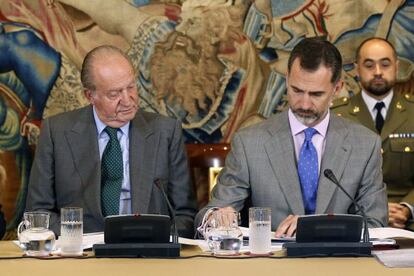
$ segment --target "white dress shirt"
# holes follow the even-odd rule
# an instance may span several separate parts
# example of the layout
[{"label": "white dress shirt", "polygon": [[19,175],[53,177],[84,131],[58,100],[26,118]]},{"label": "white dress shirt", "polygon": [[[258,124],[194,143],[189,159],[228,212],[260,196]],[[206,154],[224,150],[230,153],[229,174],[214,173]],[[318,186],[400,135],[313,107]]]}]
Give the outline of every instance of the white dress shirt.
[{"label": "white dress shirt", "polygon": [[384,99],[380,100],[378,100],[374,98],[369,95],[363,90],[362,91],[362,97],[371,115],[374,122],[375,122],[378,110],[374,107],[377,103],[382,101],[384,104],[384,108],[382,108],[381,113],[381,114],[385,121],[386,116],[390,106],[393,96],[393,91],[390,92]]},{"label": "white dress shirt", "polygon": [[[130,121],[127,124],[121,127],[117,134],[121,149],[122,153],[123,163],[123,177],[121,191],[120,199],[119,214],[132,214],[131,199],[130,174],[129,171],[129,131]],[[96,125],[97,129],[97,136],[99,148],[100,158],[101,160],[105,148],[109,140],[109,136],[104,130],[106,126],[99,118],[96,112],[95,107],[93,107],[93,112]]]}]

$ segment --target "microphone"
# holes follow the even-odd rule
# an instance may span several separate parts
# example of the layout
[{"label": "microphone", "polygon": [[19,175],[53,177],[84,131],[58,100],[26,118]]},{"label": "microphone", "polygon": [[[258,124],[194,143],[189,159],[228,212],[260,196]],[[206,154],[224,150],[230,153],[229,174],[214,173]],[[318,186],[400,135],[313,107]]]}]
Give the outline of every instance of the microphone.
[{"label": "microphone", "polygon": [[325,169],[324,172],[325,177],[326,177],[333,183],[342,190],[347,197],[351,200],[353,204],[357,209],[358,212],[360,212],[363,218],[364,226],[364,230],[363,241],[365,242],[369,242],[369,235],[367,223],[367,217],[365,212],[362,206],[357,202],[355,200],[343,187],[339,182],[335,176],[331,169]]},{"label": "microphone", "polygon": [[168,210],[170,214],[173,228],[172,242],[178,244],[178,232],[176,222],[176,218],[175,211],[171,204],[170,200],[169,200],[167,195],[164,189],[164,185],[167,181],[163,179],[159,179],[159,178],[154,180],[154,183],[161,192],[162,195],[164,199],[167,204]]},{"label": "microphone", "polygon": [[167,204],[168,209],[170,216],[155,214],[141,214],[117,216],[109,216],[105,218],[105,229],[104,233],[105,239],[105,244],[93,244],[93,250],[96,257],[179,257],[181,245],[178,242],[178,234],[175,219],[175,212],[165,192],[163,185],[166,181],[161,179],[157,179],[153,182],[161,192],[163,198]]}]

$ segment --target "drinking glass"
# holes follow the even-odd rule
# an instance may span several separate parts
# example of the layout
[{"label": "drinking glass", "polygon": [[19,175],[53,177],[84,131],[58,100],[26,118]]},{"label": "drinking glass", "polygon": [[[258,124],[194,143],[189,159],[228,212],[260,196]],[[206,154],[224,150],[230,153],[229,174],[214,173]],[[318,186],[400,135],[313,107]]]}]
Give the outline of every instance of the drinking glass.
[{"label": "drinking glass", "polygon": [[249,248],[251,254],[269,254],[271,251],[271,208],[253,207],[249,209]]},{"label": "drinking glass", "polygon": [[82,243],[83,239],[83,212],[82,208],[76,207],[65,207],[61,209],[61,235],[59,239],[59,243],[61,247],[61,255],[82,255],[83,251]]},{"label": "drinking glass", "polygon": [[49,225],[50,215],[48,212],[36,211],[31,212],[26,212],[23,214],[23,218],[22,222],[18,226],[17,231],[19,243],[20,248],[24,251],[26,255],[31,256],[48,256],[52,252],[55,242],[55,236],[53,231],[49,230]]},{"label": "drinking glass", "polygon": [[211,215],[211,217],[209,221],[209,225],[206,230],[205,235],[208,245],[213,254],[218,255],[233,255],[238,254],[242,243],[243,236],[241,231],[238,225],[238,212],[227,210],[225,211],[222,210],[218,211],[214,211]]}]

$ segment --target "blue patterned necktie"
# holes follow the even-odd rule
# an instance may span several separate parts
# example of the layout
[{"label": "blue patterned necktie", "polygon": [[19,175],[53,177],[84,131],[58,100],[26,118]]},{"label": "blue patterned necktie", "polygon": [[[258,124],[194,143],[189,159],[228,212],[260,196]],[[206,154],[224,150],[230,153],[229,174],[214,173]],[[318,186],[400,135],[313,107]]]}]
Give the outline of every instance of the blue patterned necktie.
[{"label": "blue patterned necktie", "polygon": [[109,136],[110,138],[103,153],[101,163],[101,203],[103,216],[114,215],[120,214],[119,213],[120,196],[123,177],[123,165],[122,152],[117,135],[118,128],[112,128],[107,126],[104,130]]},{"label": "blue patterned necktie", "polygon": [[318,161],[318,157],[316,149],[312,143],[312,139],[313,135],[317,132],[314,128],[308,128],[304,130],[305,135],[305,139],[301,148],[299,157],[298,166],[298,173],[299,175],[302,193],[305,209],[305,214],[314,214],[316,207],[316,201],[319,175]]}]

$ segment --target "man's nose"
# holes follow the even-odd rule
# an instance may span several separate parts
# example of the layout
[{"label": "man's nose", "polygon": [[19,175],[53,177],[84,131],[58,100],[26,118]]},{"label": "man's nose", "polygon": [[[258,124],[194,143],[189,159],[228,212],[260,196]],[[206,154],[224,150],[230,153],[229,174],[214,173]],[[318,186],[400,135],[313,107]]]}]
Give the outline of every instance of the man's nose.
[{"label": "man's nose", "polygon": [[304,95],[300,103],[301,105],[301,109],[308,110],[312,107],[312,103],[311,99],[309,95]]},{"label": "man's nose", "polygon": [[375,67],[375,75],[380,76],[382,76],[382,70],[380,64],[376,64]]},{"label": "man's nose", "polygon": [[124,90],[123,88],[120,94],[120,102],[123,104],[129,104],[130,102],[131,96],[128,90],[128,89],[125,88]]}]

